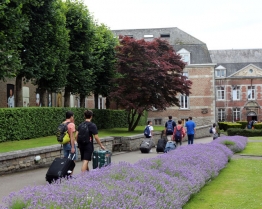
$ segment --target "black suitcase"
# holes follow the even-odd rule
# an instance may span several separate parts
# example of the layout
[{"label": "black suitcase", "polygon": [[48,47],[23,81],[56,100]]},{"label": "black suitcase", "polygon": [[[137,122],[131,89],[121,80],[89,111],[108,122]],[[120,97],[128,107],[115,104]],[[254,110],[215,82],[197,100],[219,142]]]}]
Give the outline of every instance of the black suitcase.
[{"label": "black suitcase", "polygon": [[111,159],[112,153],[110,151],[106,150],[100,150],[98,151],[94,151],[93,154],[93,160],[92,158],[93,164],[93,169],[100,168],[104,166],[110,165],[111,163]]},{"label": "black suitcase", "polygon": [[162,138],[163,139],[159,139],[157,145],[156,152],[164,152],[166,146],[167,140]]},{"label": "black suitcase", "polygon": [[69,154],[69,158],[55,158],[51,165],[50,166],[46,174],[46,181],[48,181],[50,183],[57,180],[57,179],[66,177],[70,175],[70,174],[73,170],[75,166],[75,163],[72,159],[71,161],[71,157]]},{"label": "black suitcase", "polygon": [[140,149],[141,153],[149,153],[152,147],[153,147],[153,143],[151,139],[145,139],[145,141],[144,139],[140,145]]}]

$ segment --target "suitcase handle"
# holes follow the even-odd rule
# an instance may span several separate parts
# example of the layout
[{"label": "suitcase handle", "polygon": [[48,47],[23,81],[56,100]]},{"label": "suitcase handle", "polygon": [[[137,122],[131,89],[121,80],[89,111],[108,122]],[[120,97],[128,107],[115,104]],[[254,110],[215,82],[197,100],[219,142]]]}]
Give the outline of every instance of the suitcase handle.
[{"label": "suitcase handle", "polygon": [[[73,153],[69,153],[68,158],[69,159],[71,159],[72,160],[75,156],[77,154]],[[72,154],[72,158],[71,156]]]}]

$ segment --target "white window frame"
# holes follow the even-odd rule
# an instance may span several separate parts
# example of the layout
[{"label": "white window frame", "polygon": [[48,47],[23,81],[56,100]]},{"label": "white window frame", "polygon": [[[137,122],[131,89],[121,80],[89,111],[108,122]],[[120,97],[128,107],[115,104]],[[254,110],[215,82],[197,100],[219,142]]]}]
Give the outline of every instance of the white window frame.
[{"label": "white window frame", "polygon": [[217,100],[225,100],[225,87],[221,86],[217,87]]},{"label": "white window frame", "polygon": [[105,101],[105,98],[100,95],[98,97],[98,109],[106,109],[105,107],[105,103],[104,105]]},{"label": "white window frame", "polygon": [[241,117],[240,119],[241,115],[240,112],[240,108],[233,108],[233,121],[240,121]]},{"label": "white window frame", "polygon": [[236,86],[232,88],[232,99],[235,100],[240,100],[240,87],[238,86]]},{"label": "white window frame", "polygon": [[255,98],[255,86],[248,86],[248,95],[247,96],[248,100],[254,100]]},{"label": "white window frame", "polygon": [[180,97],[180,109],[189,109],[189,97],[185,95],[181,94]]},{"label": "white window frame", "polygon": [[224,121],[225,121],[225,109],[223,108],[218,108],[218,112],[217,110],[218,114],[218,121],[221,121],[219,122]]},{"label": "white window frame", "polygon": [[226,75],[226,70],[224,69],[216,69],[216,77],[225,77]]},{"label": "white window frame", "polygon": [[179,54],[181,56],[181,60],[187,64],[188,65],[190,65],[191,57],[190,56],[190,52],[183,48],[181,49],[176,53]]}]

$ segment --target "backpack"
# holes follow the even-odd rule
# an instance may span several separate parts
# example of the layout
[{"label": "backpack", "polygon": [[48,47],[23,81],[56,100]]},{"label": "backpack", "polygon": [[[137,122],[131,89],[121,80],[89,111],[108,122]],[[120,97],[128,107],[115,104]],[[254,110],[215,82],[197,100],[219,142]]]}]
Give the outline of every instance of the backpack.
[{"label": "backpack", "polygon": [[176,147],[176,145],[172,142],[167,142],[166,147],[165,145],[164,153],[166,153],[170,151],[175,149]]},{"label": "backpack", "polygon": [[144,130],[144,135],[147,137],[151,136],[150,135],[150,128],[149,127],[151,126],[146,126],[146,128]]},{"label": "backpack", "polygon": [[89,129],[88,127],[89,123],[90,122],[84,121],[86,122],[82,122],[78,127],[78,131],[77,142],[81,145],[87,144],[91,142],[90,140]]},{"label": "backpack", "polygon": [[173,120],[171,121],[167,121],[167,134],[173,134],[174,128],[173,124]]},{"label": "backpack", "polygon": [[212,126],[209,130],[209,133],[212,134],[213,133]]},{"label": "backpack", "polygon": [[175,140],[176,142],[180,142],[182,137],[182,136],[181,132],[183,127],[181,126],[180,130],[179,131],[176,127]]},{"label": "backpack", "polygon": [[65,144],[69,142],[70,140],[70,138],[68,132],[68,127],[67,127],[70,122],[66,122],[68,123],[61,123],[58,127],[56,133],[56,135],[58,143],[63,144]]}]

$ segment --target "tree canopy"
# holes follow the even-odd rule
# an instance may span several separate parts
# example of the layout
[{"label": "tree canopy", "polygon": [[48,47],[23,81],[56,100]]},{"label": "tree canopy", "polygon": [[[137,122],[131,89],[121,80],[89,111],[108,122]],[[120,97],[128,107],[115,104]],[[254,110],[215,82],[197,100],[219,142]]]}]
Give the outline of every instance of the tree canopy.
[{"label": "tree canopy", "polygon": [[[121,76],[112,81],[118,85],[111,92],[110,96],[120,107],[125,109],[128,113],[129,132],[130,131],[134,130],[138,123],[138,122],[144,111],[155,107],[159,110],[163,110],[173,105],[179,106],[179,94],[189,95],[192,82],[186,78],[188,77],[183,76],[183,69],[185,65],[180,56],[176,54],[172,46],[167,41],[159,39],[155,39],[152,41],[138,40],[125,36],[120,41],[120,45],[116,47],[116,55],[118,59],[117,64],[117,71]],[[139,117],[135,117],[137,113]]]}]

